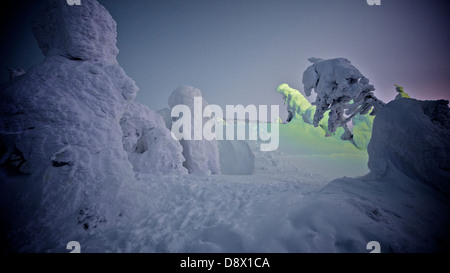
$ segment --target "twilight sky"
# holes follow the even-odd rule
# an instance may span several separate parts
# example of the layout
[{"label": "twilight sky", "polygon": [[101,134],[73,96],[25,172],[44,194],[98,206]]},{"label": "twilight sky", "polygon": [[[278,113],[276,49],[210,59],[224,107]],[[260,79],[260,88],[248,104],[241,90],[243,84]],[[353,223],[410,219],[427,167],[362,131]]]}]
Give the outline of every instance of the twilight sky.
[{"label": "twilight sky", "polygon": [[[308,57],[328,58],[346,57],[376,86],[375,95],[387,102],[395,98],[394,84],[399,84],[413,97],[420,99],[450,99],[450,39],[449,35],[450,9],[446,0],[382,0],[382,6],[369,6],[365,0],[156,0],[99,0],[109,11],[118,24],[118,34],[119,62],[129,76],[135,80],[140,89],[137,100],[155,110],[165,107],[171,91],[183,84],[191,85],[201,89],[204,97],[209,103],[224,106],[228,104],[282,104],[281,96],[274,92],[280,83],[288,83],[291,87],[302,89],[302,73],[309,66]],[[2,1],[0,67],[1,83],[9,78],[5,67],[19,67],[28,69],[43,60],[30,29],[31,18],[35,10],[35,2],[25,1]]]}]

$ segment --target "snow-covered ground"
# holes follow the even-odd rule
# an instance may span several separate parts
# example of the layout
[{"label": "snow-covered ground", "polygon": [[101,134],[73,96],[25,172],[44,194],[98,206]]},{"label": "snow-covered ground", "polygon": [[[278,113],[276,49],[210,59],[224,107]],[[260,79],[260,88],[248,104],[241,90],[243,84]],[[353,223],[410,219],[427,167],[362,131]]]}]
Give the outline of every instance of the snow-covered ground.
[{"label": "snow-covered ground", "polygon": [[[300,237],[289,238],[296,227],[291,226],[296,211],[314,198],[320,190],[334,178],[339,177],[333,170],[339,165],[342,173],[347,172],[347,176],[356,176],[367,171],[367,152],[356,149],[353,145],[335,145],[346,143],[341,140],[322,137],[317,139],[305,134],[313,143],[292,140],[288,143],[287,139],[296,133],[301,133],[296,126],[286,124],[281,126],[281,138],[279,150],[272,152],[261,152],[257,141],[248,142],[255,157],[255,167],[253,175],[197,175],[157,176],[138,173],[136,177],[143,190],[145,204],[140,204],[148,214],[143,215],[139,222],[131,224],[116,240],[110,241],[99,234],[79,240],[89,251],[134,252],[262,252],[333,251],[333,249],[324,249],[304,246],[309,243]],[[320,165],[331,167],[324,171],[320,171]],[[344,247],[335,251],[353,251]],[[297,143],[295,150],[290,149],[293,142]],[[366,249],[363,241],[359,249]],[[312,147],[321,144],[323,149]],[[328,211],[323,211],[323,215],[328,215]],[[314,158],[311,162],[307,162],[309,158]],[[335,150],[328,149],[334,145]],[[283,152],[291,150],[289,154]]]},{"label": "snow-covered ground", "polygon": [[[304,131],[293,123],[281,125],[281,138],[279,150],[272,152],[260,152],[257,142],[249,142],[255,157],[255,171],[253,175],[195,175],[159,176],[136,174],[144,203],[140,204],[142,212],[139,221],[130,223],[125,227],[102,233],[95,232],[90,236],[82,236],[79,240],[86,251],[103,252],[364,252],[370,252],[366,248],[368,241],[380,241],[382,252],[403,252],[442,251],[447,241],[443,216],[448,212],[446,197],[436,192],[419,181],[409,178],[398,171],[393,171],[386,178],[378,179],[371,175],[359,176],[367,173],[367,153],[335,138],[311,137],[311,132]],[[300,141],[288,138],[300,135]],[[339,174],[335,173],[336,165],[340,170]],[[340,178],[345,173],[348,177]]]}]

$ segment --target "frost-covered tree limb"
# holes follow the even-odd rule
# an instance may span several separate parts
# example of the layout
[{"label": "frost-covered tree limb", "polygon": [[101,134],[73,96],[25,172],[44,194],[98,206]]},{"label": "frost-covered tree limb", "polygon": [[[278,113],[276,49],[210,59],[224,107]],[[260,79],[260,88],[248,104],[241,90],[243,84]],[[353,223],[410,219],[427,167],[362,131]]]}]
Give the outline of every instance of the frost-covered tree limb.
[{"label": "frost-covered tree limb", "polygon": [[325,112],[329,111],[328,129],[330,133],[334,133],[338,127],[342,127],[345,131],[342,139],[352,139],[352,134],[347,125],[355,115],[363,115],[367,114],[374,115],[385,104],[372,93],[375,89],[373,85],[369,84],[369,80],[348,60],[344,58],[340,58],[325,60],[318,58],[309,58],[312,65],[307,68],[303,75],[303,82],[305,94],[310,97],[312,89],[317,94],[315,102],[311,103],[317,107],[314,117],[313,124],[317,127],[324,116]]}]

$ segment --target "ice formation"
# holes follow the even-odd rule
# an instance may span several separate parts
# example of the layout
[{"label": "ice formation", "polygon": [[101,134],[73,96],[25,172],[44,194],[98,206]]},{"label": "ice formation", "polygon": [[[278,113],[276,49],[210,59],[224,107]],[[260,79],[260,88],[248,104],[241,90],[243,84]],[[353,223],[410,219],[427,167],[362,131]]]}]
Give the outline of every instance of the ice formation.
[{"label": "ice formation", "polygon": [[359,114],[363,115],[368,113],[372,110],[371,114],[374,114],[384,103],[379,100],[373,95],[374,87],[369,84],[369,80],[345,58],[340,58],[325,60],[317,58],[310,58],[309,61],[313,64],[307,68],[303,75],[303,83],[306,96],[311,96],[311,91],[314,90],[317,95],[314,104],[317,108],[314,117],[314,125],[318,126],[320,121],[324,116],[327,111],[329,111],[328,129],[330,133],[335,132],[338,127],[343,127],[345,131],[343,138],[347,139],[351,139],[351,133],[347,125],[353,116]]},{"label": "ice formation", "polygon": [[[189,173],[204,173],[219,174],[220,172],[219,151],[216,139],[210,140],[203,139],[201,140],[194,140],[194,128],[195,118],[199,118],[197,114],[195,117],[194,104],[194,97],[202,97],[202,94],[200,90],[194,87],[188,86],[181,86],[173,91],[168,100],[168,104],[171,109],[177,105],[184,105],[190,108],[191,116],[191,140],[180,139],[180,142],[183,147],[183,155],[185,158],[184,166],[189,170]],[[208,120],[208,118],[203,118],[203,110],[208,105],[207,101],[202,98],[202,112],[201,114],[202,120],[198,122],[201,122],[203,126]]]}]

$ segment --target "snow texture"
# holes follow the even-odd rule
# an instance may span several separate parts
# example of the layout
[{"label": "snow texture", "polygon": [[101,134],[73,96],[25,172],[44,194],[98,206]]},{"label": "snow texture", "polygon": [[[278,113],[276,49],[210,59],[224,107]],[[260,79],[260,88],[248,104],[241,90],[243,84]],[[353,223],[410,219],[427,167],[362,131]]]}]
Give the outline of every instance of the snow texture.
[{"label": "snow texture", "polygon": [[345,58],[339,58],[326,60],[322,60],[318,58],[311,58],[310,60],[313,64],[307,68],[303,75],[303,83],[306,96],[311,96],[311,91],[314,90],[317,94],[315,102],[313,104],[317,106],[313,124],[317,127],[327,111],[329,111],[328,129],[330,133],[335,132],[338,127],[343,127],[345,131],[343,138],[347,139],[351,139],[351,134],[348,128],[347,124],[355,114],[365,115],[374,107],[371,114],[375,114],[384,104],[373,95],[374,87],[369,84],[369,80]]},{"label": "snow texture", "polygon": [[123,134],[123,143],[125,151],[127,151],[129,160],[133,165],[135,172],[159,175],[162,174],[181,174],[188,172],[183,166],[184,159],[182,155],[182,147],[179,142],[173,139],[171,133],[166,126],[161,116],[147,107],[138,103],[134,102],[128,106],[126,111],[120,122]]},{"label": "snow texture", "polygon": [[83,5],[68,5],[66,1],[48,0],[40,11],[41,15],[35,19],[32,27],[39,46],[42,52],[45,56],[63,56],[75,60],[97,61],[108,62],[117,62],[116,57],[119,51],[116,45],[116,23],[106,9],[96,1],[90,0],[83,1]]},{"label": "snow texture", "polygon": [[166,108],[162,109],[157,111],[157,112],[162,118],[166,126],[169,130],[171,130],[172,124],[171,110],[169,108]]},{"label": "snow texture", "polygon": [[378,114],[374,122],[372,140],[368,146],[369,160],[368,165],[372,173],[380,178],[385,176],[393,169],[397,169],[409,177],[416,178],[449,195],[450,175],[450,161],[449,157],[450,151],[450,112],[448,106],[448,101],[422,101],[404,98],[394,100],[385,106]]},{"label": "snow texture", "polygon": [[[191,140],[180,139],[180,142],[183,147],[183,155],[185,158],[184,166],[189,170],[189,173],[204,173],[219,174],[220,170],[219,151],[216,139],[210,141],[205,139],[199,140],[194,140],[194,118],[194,97],[202,97],[202,94],[200,90],[194,87],[188,86],[181,86],[173,91],[168,100],[168,104],[171,109],[177,105],[185,105],[190,109],[191,115],[190,119],[191,123]],[[202,115],[204,108],[208,105],[207,101],[202,98]],[[201,117],[202,119],[201,124],[203,125],[210,119]]]}]

